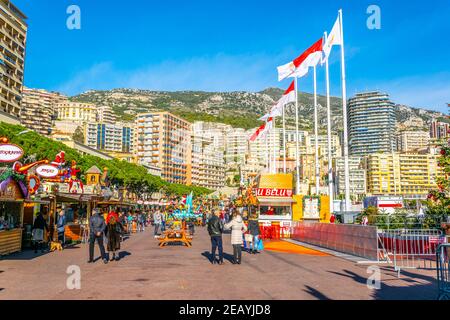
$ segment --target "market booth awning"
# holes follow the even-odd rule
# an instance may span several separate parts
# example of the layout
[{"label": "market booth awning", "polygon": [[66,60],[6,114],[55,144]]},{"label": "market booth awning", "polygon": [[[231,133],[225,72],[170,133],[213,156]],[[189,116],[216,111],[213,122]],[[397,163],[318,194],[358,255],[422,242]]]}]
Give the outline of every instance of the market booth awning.
[{"label": "market booth awning", "polygon": [[104,197],[96,195],[82,194],[59,193],[58,193],[56,195],[56,201],[59,202],[87,202],[96,201],[96,202],[104,200]]}]

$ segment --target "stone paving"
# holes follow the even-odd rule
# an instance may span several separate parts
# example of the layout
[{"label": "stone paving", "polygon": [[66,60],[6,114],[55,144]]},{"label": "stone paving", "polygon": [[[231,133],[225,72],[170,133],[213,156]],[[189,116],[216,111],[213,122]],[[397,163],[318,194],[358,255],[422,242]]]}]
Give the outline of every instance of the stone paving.
[{"label": "stone paving", "polygon": [[[111,262],[106,265],[100,260],[93,264],[87,264],[87,245],[80,245],[58,252],[36,255],[31,250],[1,258],[0,263],[0,300],[11,299],[121,299],[155,299],[172,300],[183,299],[206,300],[216,299],[239,300],[255,299],[259,300],[282,299],[292,300],[339,299],[364,300],[379,299],[435,299],[437,292],[434,270],[413,270],[403,271],[400,279],[391,267],[382,266],[382,284],[380,290],[371,289],[366,286],[368,275],[366,265],[358,265],[350,261],[333,256],[289,253],[272,251],[267,250],[257,255],[250,255],[244,252],[242,265],[234,265],[230,262],[232,250],[230,243],[230,235],[224,235],[224,249],[227,254],[224,266],[213,265],[208,261],[210,246],[209,238],[204,228],[197,228],[192,248],[173,246],[159,248],[151,230],[133,235],[122,244],[121,257],[120,262]],[[65,272],[70,265],[78,265],[81,269],[81,290],[70,290],[65,286],[69,275]]]}]

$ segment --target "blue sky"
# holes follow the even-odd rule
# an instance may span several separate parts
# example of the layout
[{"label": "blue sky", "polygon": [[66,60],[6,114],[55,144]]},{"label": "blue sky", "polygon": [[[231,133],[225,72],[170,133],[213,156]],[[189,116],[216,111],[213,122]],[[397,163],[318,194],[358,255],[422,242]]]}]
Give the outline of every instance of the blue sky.
[{"label": "blue sky", "polygon": [[[259,91],[271,86],[288,87],[289,79],[278,83],[276,67],[293,59],[322,36],[324,31],[330,31],[340,8],[344,10],[344,20],[348,97],[359,91],[378,89],[389,93],[394,102],[447,112],[445,103],[450,101],[450,0],[421,1],[415,0],[334,0],[310,1],[297,0],[287,1],[237,0],[167,0],[163,1],[141,0],[116,1],[96,0],[12,0],[29,18],[29,26],[25,78],[25,86],[60,91],[72,95],[91,89],[106,89],[127,87],[158,90]],[[331,56],[332,95],[340,95],[339,49],[335,48]],[[81,10],[81,30],[69,30],[66,26],[68,5],[77,4]],[[366,23],[369,15],[365,12],[372,3],[381,8],[381,30],[368,30]],[[299,81],[301,91],[312,92],[312,71],[308,77]],[[318,68],[318,92],[324,93],[324,70]]]}]

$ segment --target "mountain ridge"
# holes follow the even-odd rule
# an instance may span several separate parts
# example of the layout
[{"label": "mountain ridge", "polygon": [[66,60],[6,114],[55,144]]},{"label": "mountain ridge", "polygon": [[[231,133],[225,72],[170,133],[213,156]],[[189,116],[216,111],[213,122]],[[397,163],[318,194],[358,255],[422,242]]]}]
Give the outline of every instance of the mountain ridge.
[{"label": "mountain ridge", "polygon": [[[254,128],[262,124],[258,119],[270,109],[283,94],[284,90],[274,87],[270,87],[258,92],[237,91],[227,92],[189,91],[163,91],[122,88],[107,90],[91,90],[69,98],[74,101],[92,103],[99,105],[110,105],[120,121],[132,121],[135,115],[142,112],[163,111],[169,111],[190,121],[201,121],[220,122],[247,129]],[[431,120],[444,117],[444,113],[397,104],[395,110],[397,121],[397,129],[427,130]],[[312,94],[299,91],[299,122],[302,130],[313,130],[314,98]],[[335,132],[342,131],[342,99],[337,97],[331,97],[332,123]],[[318,94],[319,114],[319,122],[320,130],[324,131],[326,127],[326,97]],[[294,103],[286,106],[287,126],[294,126],[295,108]]]}]

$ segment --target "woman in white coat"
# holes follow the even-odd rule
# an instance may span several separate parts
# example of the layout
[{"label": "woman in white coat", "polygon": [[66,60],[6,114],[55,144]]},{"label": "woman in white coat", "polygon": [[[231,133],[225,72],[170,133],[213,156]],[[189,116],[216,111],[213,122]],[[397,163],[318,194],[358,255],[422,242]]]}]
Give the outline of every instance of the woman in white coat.
[{"label": "woman in white coat", "polygon": [[247,227],[243,222],[243,220],[240,214],[236,213],[233,218],[232,221],[225,225],[225,229],[232,231],[231,236],[231,243],[233,247],[234,264],[241,264],[242,249],[241,247],[243,244],[243,234],[247,231]]}]

